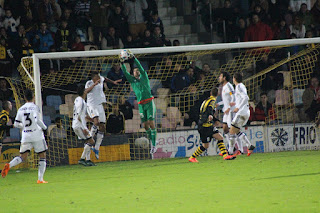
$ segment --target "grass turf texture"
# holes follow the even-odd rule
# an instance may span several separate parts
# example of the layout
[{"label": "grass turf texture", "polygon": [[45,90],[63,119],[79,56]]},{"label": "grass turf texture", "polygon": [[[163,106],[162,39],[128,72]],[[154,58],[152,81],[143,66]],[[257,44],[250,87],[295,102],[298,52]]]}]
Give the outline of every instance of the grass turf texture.
[{"label": "grass turf texture", "polygon": [[106,163],[102,163],[95,167],[86,167],[78,165],[48,168],[44,178],[50,183],[37,185],[37,171],[22,170],[19,174],[12,170],[5,179],[0,179],[0,196],[1,212],[218,212],[222,211],[249,212],[320,212],[320,203],[319,199],[320,189],[320,151],[299,151],[293,152],[254,154],[250,157],[242,156],[233,161],[223,161],[221,157],[199,157],[199,164],[188,163],[187,158]]}]

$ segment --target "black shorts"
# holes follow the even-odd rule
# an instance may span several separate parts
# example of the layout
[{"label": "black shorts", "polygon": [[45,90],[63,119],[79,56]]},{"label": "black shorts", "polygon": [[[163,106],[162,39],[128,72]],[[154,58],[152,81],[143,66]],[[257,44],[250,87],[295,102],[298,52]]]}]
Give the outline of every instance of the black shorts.
[{"label": "black shorts", "polygon": [[[198,129],[199,135],[200,133],[200,138],[202,142],[203,143],[207,143],[211,142],[212,139],[214,134],[220,133],[219,132],[216,127],[212,126],[210,127],[201,127]],[[209,137],[209,141],[208,139]]]}]

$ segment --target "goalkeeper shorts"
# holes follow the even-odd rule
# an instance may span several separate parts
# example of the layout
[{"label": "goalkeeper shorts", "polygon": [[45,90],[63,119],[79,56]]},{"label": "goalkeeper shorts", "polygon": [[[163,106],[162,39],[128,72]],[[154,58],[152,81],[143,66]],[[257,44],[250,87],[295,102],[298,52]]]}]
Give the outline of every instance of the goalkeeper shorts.
[{"label": "goalkeeper shorts", "polygon": [[155,118],[156,111],[156,107],[153,100],[145,104],[139,104],[139,111],[142,124],[143,123],[149,120],[154,120]]}]

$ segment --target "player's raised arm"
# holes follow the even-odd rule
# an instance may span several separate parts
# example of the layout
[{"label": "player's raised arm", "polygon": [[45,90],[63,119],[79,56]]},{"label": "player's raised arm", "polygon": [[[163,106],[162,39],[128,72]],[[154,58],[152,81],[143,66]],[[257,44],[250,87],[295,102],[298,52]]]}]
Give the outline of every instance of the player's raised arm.
[{"label": "player's raised arm", "polygon": [[133,58],[135,63],[136,64],[138,68],[141,73],[146,73],[146,72],[142,66],[140,62],[134,55],[130,50],[127,50],[129,57],[129,58]]},{"label": "player's raised arm", "polygon": [[134,81],[134,77],[131,75],[130,74],[127,70],[125,65],[124,63],[125,59],[120,53],[119,58],[119,59],[121,63],[121,68],[125,76],[129,83],[135,82]]}]

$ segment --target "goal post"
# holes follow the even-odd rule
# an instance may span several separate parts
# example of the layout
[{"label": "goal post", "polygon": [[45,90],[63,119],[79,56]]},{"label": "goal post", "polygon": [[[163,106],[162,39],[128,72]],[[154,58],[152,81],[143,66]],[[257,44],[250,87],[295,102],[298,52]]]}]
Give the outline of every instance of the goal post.
[{"label": "goal post", "polygon": [[[158,129],[159,151],[153,158],[172,157],[183,157],[189,155],[201,143],[195,128],[195,121],[199,103],[208,93],[212,88],[218,85],[217,79],[221,71],[229,72],[231,76],[238,71],[245,73],[244,82],[247,88],[250,99],[254,106],[259,100],[265,82],[274,83],[280,79],[268,79],[271,73],[278,72],[283,76],[281,88],[269,94],[276,101],[272,101],[276,117],[270,112],[263,121],[255,122],[256,126],[250,126],[246,133],[250,135],[253,131],[257,136],[255,143],[259,152],[286,150],[296,147],[295,142],[289,143],[283,140],[295,140],[296,134],[291,125],[298,122],[297,118],[297,110],[301,111],[301,98],[315,67],[319,62],[320,38],[277,40],[264,41],[166,47],[142,48],[130,49],[143,64],[147,70],[157,109],[155,121]],[[42,91],[47,88],[56,91],[68,91],[70,85],[82,83],[88,80],[91,72],[98,72],[105,76],[112,66],[119,63],[118,56],[121,50],[106,50],[71,52],[43,53],[36,53],[31,57],[22,59],[20,68],[18,68],[22,81],[11,82],[19,98],[23,97],[23,88],[31,88],[35,90],[35,101],[42,111]],[[149,153],[149,144],[145,143],[146,134],[140,121],[135,97],[127,81],[120,86],[109,88],[106,92],[108,103],[115,104],[122,96],[133,105],[133,117],[126,121],[125,135],[116,139],[129,141],[127,147],[118,144],[113,146],[111,150],[118,150],[120,156],[114,156],[109,160],[148,159],[152,157]],[[61,117],[67,138],[50,138],[49,165],[58,165],[69,155],[69,160],[78,158],[80,142],[76,139],[71,128],[73,97],[70,90],[65,97],[65,102],[55,109]],[[190,85],[174,92],[171,87],[173,76],[179,75],[181,71],[190,66],[190,61],[199,61],[210,64],[213,69]],[[65,60],[72,64],[54,73],[41,74],[41,62],[45,60]],[[305,131],[309,133],[301,136],[301,140],[310,141],[314,139],[315,129],[308,125],[298,124],[299,131]],[[271,57],[276,58],[274,63],[258,68],[258,64]],[[217,154],[216,146],[205,154],[211,155]],[[222,114],[219,110],[218,118],[222,118]],[[202,71],[198,71],[199,75],[204,75]],[[113,141],[113,136],[109,136],[110,140]],[[111,155],[111,151],[105,151]]]}]

